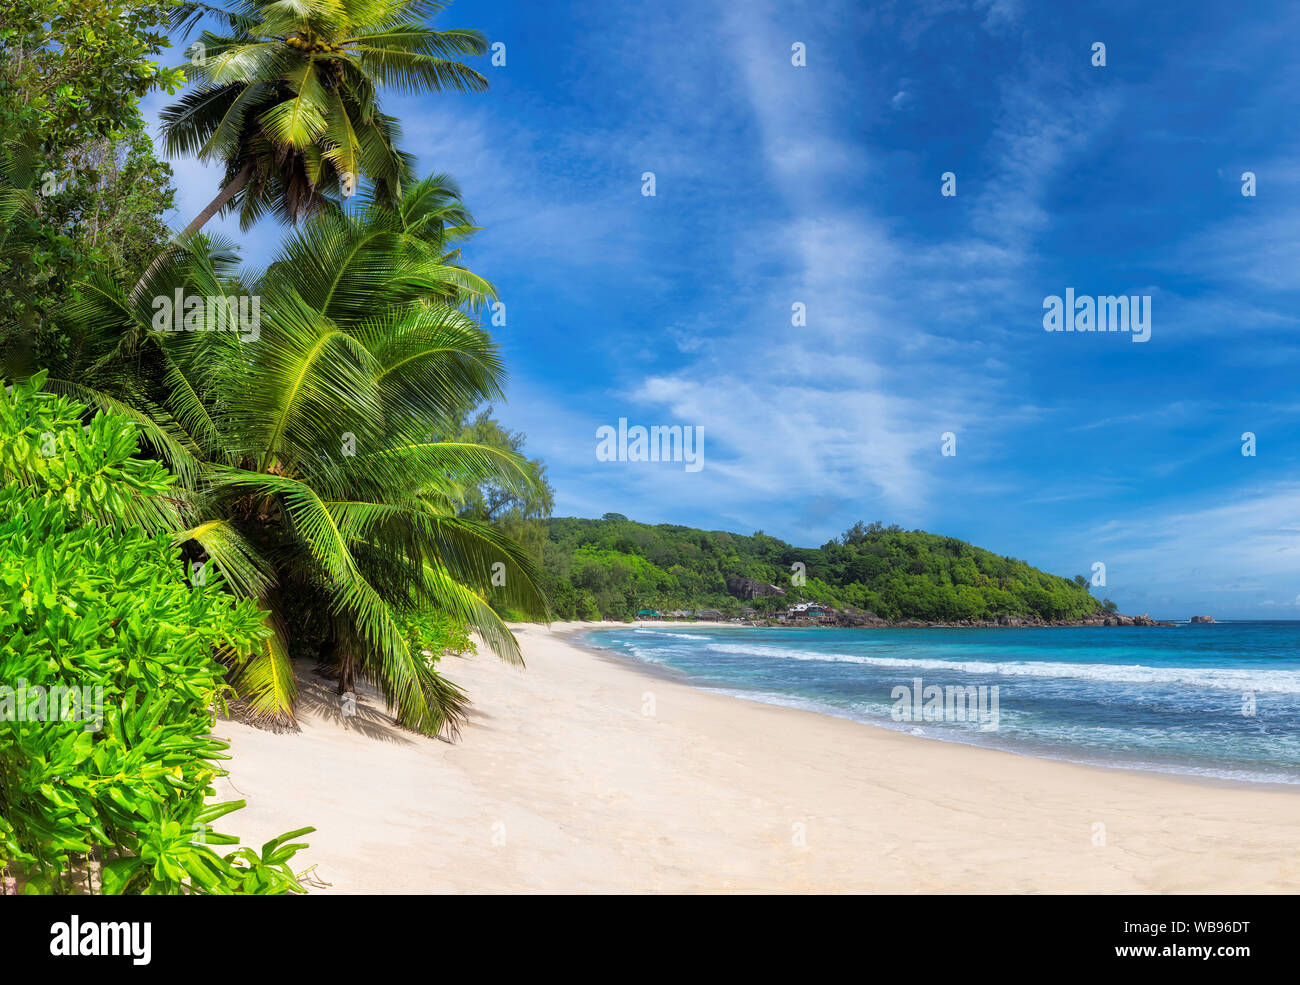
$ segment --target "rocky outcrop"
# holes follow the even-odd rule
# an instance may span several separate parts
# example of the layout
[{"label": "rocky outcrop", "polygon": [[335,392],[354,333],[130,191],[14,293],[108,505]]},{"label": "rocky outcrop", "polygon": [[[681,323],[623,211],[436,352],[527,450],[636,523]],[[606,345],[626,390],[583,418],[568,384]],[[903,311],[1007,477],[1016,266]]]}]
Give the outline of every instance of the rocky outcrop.
[{"label": "rocky outcrop", "polygon": [[1024,628],[1093,626],[1172,627],[1175,623],[1154,620],[1147,614],[1132,616],[1111,612],[1097,612],[1076,620],[1045,620],[1039,617],[1024,617],[1000,614],[988,620],[924,621],[912,619],[895,621],[886,620],[873,613],[849,609],[841,610],[829,609],[820,619],[787,618],[780,624],[794,627],[818,625],[851,628]]},{"label": "rocky outcrop", "polygon": [[736,598],[747,601],[770,595],[785,596],[785,590],[775,585],[763,583],[753,579],[741,576],[727,576],[726,581],[726,588],[729,594]]},{"label": "rocky outcrop", "polygon": [[888,621],[869,611],[846,610],[835,614],[837,617],[835,625],[860,628],[869,627],[881,627],[889,625]]},{"label": "rocky outcrop", "polygon": [[1195,616],[1190,619],[1190,623],[1203,623],[1210,624],[1215,623],[1215,618],[1208,616]]}]

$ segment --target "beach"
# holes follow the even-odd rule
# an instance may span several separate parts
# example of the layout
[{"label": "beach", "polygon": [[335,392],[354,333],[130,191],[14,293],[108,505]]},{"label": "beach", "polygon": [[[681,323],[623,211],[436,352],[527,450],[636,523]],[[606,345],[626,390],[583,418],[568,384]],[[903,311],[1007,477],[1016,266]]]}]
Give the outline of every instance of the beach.
[{"label": "beach", "polygon": [[472,695],[472,717],[455,744],[397,729],[373,689],[363,688],[354,716],[344,717],[330,686],[303,674],[298,733],[276,734],[224,719],[213,730],[231,743],[230,777],[217,781],[218,799],[247,799],[248,807],[229,818],[229,830],[253,846],[287,829],[316,825],[294,867],[314,866],[312,893],[547,892],[1227,893],[1294,892],[1300,878],[1294,833],[1300,829],[1300,792],[1084,766],[913,736],[800,709],[760,704],[694,688],[594,652],[571,638],[579,624],[516,625],[527,669],[506,665],[488,652],[444,659],[438,669]]}]

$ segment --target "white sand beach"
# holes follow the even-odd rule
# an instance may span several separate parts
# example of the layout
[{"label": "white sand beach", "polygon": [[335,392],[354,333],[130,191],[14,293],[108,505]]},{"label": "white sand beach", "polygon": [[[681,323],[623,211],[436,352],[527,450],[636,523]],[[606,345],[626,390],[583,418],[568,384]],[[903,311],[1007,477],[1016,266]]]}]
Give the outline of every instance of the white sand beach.
[{"label": "white sand beach", "polygon": [[297,861],[329,885],[312,893],[545,892],[882,892],[1193,893],[1294,892],[1300,884],[1300,791],[1213,783],[1061,763],[916,737],[806,711],[756,704],[657,678],[576,645],[565,635],[575,624],[517,627],[528,669],[507,666],[489,653],[443,661],[443,673],[470,692],[475,710],[458,743],[427,739],[395,728],[375,693],[367,688],[353,718],[342,717],[336,696],[323,683],[304,686],[299,733],[277,735],[225,720],[214,731],[231,741],[230,778],[218,782],[221,799],[244,797],[250,806],[224,820],[222,827],[251,844],[304,824],[318,827]]}]

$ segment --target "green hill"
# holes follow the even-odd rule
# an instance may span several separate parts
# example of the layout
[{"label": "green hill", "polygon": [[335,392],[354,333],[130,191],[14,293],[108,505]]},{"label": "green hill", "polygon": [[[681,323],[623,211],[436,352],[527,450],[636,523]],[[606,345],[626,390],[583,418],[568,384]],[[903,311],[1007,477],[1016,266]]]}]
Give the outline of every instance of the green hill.
[{"label": "green hill", "polygon": [[[783,611],[788,604],[803,600],[870,611],[887,620],[959,621],[993,619],[1000,615],[1048,620],[1071,620],[1114,609],[1113,604],[1093,598],[1082,574],[1072,580],[1043,572],[1022,561],[998,555],[951,537],[862,522],[819,548],[797,548],[760,532],[750,536],[671,525],[649,525],[631,521],[616,513],[600,519],[552,518],[543,522],[547,532],[542,559],[557,618],[628,619],[641,610],[716,609],[731,617],[748,605],[762,613]],[[768,586],[782,588],[785,595],[774,594]]]}]

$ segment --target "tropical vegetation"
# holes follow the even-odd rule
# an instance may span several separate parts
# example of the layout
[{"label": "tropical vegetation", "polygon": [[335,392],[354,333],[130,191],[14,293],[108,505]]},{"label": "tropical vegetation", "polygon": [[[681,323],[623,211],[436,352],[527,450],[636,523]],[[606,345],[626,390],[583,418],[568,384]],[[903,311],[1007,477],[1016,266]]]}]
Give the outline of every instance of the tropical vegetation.
[{"label": "tropical vegetation", "polygon": [[[797,548],[759,531],[751,536],[672,525],[646,525],[612,513],[599,520],[554,517],[546,522],[547,540],[543,553],[544,578],[556,615],[562,618],[626,619],[643,610],[659,611],[713,609],[732,617],[748,606],[760,613],[776,613],[799,599],[872,612],[884,619],[934,621],[987,620],[999,615],[1070,621],[1114,606],[1094,598],[1083,575],[1070,579],[1045,573],[1020,560],[999,556],[958,539],[878,523],[856,524],[841,536],[817,548]],[[744,602],[728,590],[727,579],[745,578],[784,590]]]},{"label": "tropical vegetation", "polygon": [[225,173],[218,196],[181,232],[182,240],[226,207],[237,207],[244,229],[271,210],[290,223],[323,210],[367,182],[376,201],[391,206],[414,177],[412,157],[400,149],[401,123],[379,108],[380,88],[412,93],[486,90],[487,79],[455,58],[485,54],[488,43],[478,31],[434,30],[422,22],[446,6],[433,0],[242,0],[227,11],[196,3],[179,4],[172,19],[178,26],[216,19],[222,31],[204,31],[187,49],[191,61],[186,74],[198,84],[162,114],[165,151],[222,163]]},{"label": "tropical vegetation", "polygon": [[87,407],[42,390],[43,374],[0,391],[0,667],[0,868],[10,893],[184,893],[213,894],[303,892],[303,886],[289,864],[309,827],[282,835],[256,851],[247,847],[218,852],[236,840],[211,828],[218,819],[243,806],[243,802],[211,802],[226,744],[212,736],[213,714],[228,690],[219,654],[236,663],[252,655],[263,632],[261,614],[251,601],[237,601],[220,589],[219,579],[186,580],[179,550],[169,534],[173,480],[159,462],[137,459],[137,428],[130,420],[109,414],[87,416]]},{"label": "tropical vegetation", "polygon": [[160,24],[174,4],[167,0],[0,0],[0,341],[0,373],[24,376],[50,358],[67,354],[67,342],[54,322],[87,270],[110,271],[125,278],[138,275],[168,237],[161,215],[173,205],[170,167],[156,158],[137,100],[154,89],[174,91],[185,79],[182,69],[161,67],[156,59],[168,42]]},{"label": "tropical vegetation", "polygon": [[[209,736],[212,709],[232,705],[257,723],[293,727],[298,676],[312,663],[345,695],[371,680],[403,727],[454,736],[469,697],[438,671],[443,655],[475,649],[470,633],[515,663],[520,650],[497,610],[546,618],[536,521],[551,509],[543,465],[521,455],[522,438],[501,427],[483,405],[504,398],[505,367],[480,318],[496,290],[462,261],[461,248],[477,229],[452,178],[418,177],[397,119],[381,110],[382,92],[482,91],[487,80],[458,59],[484,53],[487,41],[474,30],[434,30],[426,21],[445,5],[424,0],[237,0],[227,8],[168,0],[0,0],[0,383],[5,384],[5,524],[0,529],[0,565],[10,597],[2,633],[7,686],[18,669],[40,684],[91,680],[106,693],[103,733],[79,732],[77,722],[6,725],[0,752],[0,864],[29,891],[186,892],[293,892],[303,888],[288,866],[298,831],[254,851],[214,852],[224,836],[193,835],[232,807],[206,803],[222,744]],[[163,150],[221,165],[214,201],[175,236],[163,219],[174,204],[170,168],[156,157],[138,103],[144,94],[188,90],[162,114]],[[290,227],[265,269],[246,267],[236,243],[202,233],[205,222],[232,208],[245,228],[269,215]],[[187,60],[168,69],[157,60],[169,37],[209,25],[182,47]]]},{"label": "tropical vegetation", "polygon": [[[453,260],[472,226],[453,183],[439,175],[411,186],[394,208],[368,198],[354,211],[316,214],[291,233],[263,275],[244,280],[231,248],[199,234],[135,285],[96,273],[87,278],[67,320],[75,357],[52,366],[47,386],[102,409],[132,414],[155,453],[177,476],[176,504],[190,555],[213,563],[236,594],[260,603],[270,631],[258,656],[238,670],[233,682],[258,717],[290,720],[295,696],[292,657],[315,657],[337,675],[340,693],[353,691],[359,675],[374,680],[404,726],[432,733],[459,722],[464,706],[404,630],[405,619],[431,606],[474,627],[497,654],[518,661],[517,643],[490,603],[545,614],[533,559],[488,521],[459,515],[463,499],[485,482],[523,491],[533,478],[519,456],[490,446],[438,437],[455,428],[461,408],[502,396],[503,369],[493,343],[471,312],[494,295],[492,287]],[[174,330],[172,300],[176,293],[203,301],[197,318],[258,306],[256,323],[230,320],[223,330]]]}]

